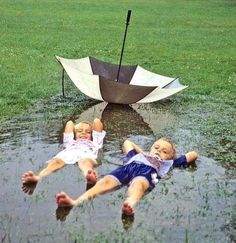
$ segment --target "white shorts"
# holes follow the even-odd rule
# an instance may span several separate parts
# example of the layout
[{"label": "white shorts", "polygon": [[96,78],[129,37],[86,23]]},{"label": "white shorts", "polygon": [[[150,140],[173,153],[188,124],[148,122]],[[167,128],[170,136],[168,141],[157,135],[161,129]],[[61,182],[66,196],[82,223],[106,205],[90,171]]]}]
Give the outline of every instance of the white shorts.
[{"label": "white shorts", "polygon": [[95,165],[97,165],[98,164],[95,158],[90,157],[86,154],[80,153],[77,152],[79,151],[64,151],[64,150],[60,152],[53,158],[58,158],[62,160],[65,164],[74,164],[82,160],[86,160],[87,159],[91,160],[94,164]]},{"label": "white shorts", "polygon": [[63,144],[67,148],[57,154],[54,158],[58,158],[62,160],[66,164],[74,164],[82,160],[88,159],[94,163],[94,165],[98,165],[97,158],[98,157],[100,157],[101,153],[101,149],[103,144],[103,140],[105,136],[106,132],[105,131],[99,132],[93,131],[93,143],[96,149],[92,151],[84,147],[80,149],[76,148],[70,148],[70,144],[74,142],[74,133],[64,133],[63,140]]}]

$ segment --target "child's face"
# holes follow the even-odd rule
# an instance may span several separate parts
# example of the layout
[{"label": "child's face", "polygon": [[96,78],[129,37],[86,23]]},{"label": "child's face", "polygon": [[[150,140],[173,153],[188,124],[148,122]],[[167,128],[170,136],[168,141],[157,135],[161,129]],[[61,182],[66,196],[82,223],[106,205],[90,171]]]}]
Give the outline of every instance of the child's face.
[{"label": "child's face", "polygon": [[90,125],[86,123],[80,123],[75,126],[75,136],[76,140],[81,139],[85,139],[92,140],[92,129]]},{"label": "child's face", "polygon": [[161,158],[163,160],[168,160],[173,159],[174,155],[174,150],[172,145],[168,142],[160,139],[161,140],[157,140],[152,146],[150,152],[151,155],[157,156]]}]

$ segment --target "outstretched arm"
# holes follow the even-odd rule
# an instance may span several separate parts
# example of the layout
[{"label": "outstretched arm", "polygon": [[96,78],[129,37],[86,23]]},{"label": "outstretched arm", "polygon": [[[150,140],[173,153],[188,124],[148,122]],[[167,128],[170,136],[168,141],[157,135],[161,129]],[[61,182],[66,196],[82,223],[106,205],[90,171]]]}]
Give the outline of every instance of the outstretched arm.
[{"label": "outstretched arm", "polygon": [[128,154],[128,152],[134,149],[135,149],[137,153],[140,153],[144,151],[137,145],[129,140],[125,140],[125,142],[123,144],[123,152],[126,154]]},{"label": "outstretched arm", "polygon": [[194,151],[191,151],[187,153],[186,154],[179,157],[175,159],[174,160],[174,167],[184,167],[184,168],[188,167],[189,164],[195,161],[198,157],[198,153]]},{"label": "outstretched arm", "polygon": [[92,128],[94,131],[101,132],[103,131],[103,124],[100,119],[96,118],[95,118],[92,125]]}]

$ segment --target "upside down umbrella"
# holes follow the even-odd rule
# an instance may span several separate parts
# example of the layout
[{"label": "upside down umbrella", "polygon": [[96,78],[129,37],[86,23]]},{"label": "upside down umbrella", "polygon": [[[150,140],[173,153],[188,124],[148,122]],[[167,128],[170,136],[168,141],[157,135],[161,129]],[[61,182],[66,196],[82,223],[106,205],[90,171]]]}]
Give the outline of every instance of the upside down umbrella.
[{"label": "upside down umbrella", "polygon": [[168,97],[188,87],[181,85],[178,78],[172,78],[160,75],[149,71],[137,65],[133,65],[127,66],[121,65],[127,31],[131,14],[131,10],[128,10],[126,22],[126,26],[120,59],[119,65],[108,63],[90,56],[88,57],[77,59],[68,59],[57,56],[56,57],[58,61],[63,67],[63,76],[62,80],[63,84],[63,96],[64,94],[64,69],[69,77],[81,92],[94,99],[111,103],[125,104],[142,103],[147,103],[157,101]]},{"label": "upside down umbrella", "polygon": [[56,56],[57,60],[61,65],[77,88],[83,93],[89,97],[94,99],[111,103],[126,104],[154,102],[168,97],[186,88],[188,86],[181,85],[178,78],[174,78],[163,76],[159,74],[151,72],[138,65],[124,65],[120,66],[119,81],[116,80],[119,67],[119,65],[113,64],[99,60],[93,57],[88,57],[77,59],[69,59]]}]

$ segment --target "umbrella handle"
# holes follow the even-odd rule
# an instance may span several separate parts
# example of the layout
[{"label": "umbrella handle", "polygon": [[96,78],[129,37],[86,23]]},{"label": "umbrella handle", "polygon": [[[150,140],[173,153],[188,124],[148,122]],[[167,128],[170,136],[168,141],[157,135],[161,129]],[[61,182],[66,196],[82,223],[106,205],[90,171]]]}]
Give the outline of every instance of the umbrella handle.
[{"label": "umbrella handle", "polygon": [[126,25],[129,25],[129,23],[131,15],[131,10],[128,10],[126,22]]},{"label": "umbrella handle", "polygon": [[119,65],[117,75],[117,83],[119,80],[119,76],[122,60],[123,54],[125,43],[126,38],[127,30],[129,23],[131,15],[131,10],[128,10],[126,22],[126,27],[124,36],[122,48],[121,53]]}]

